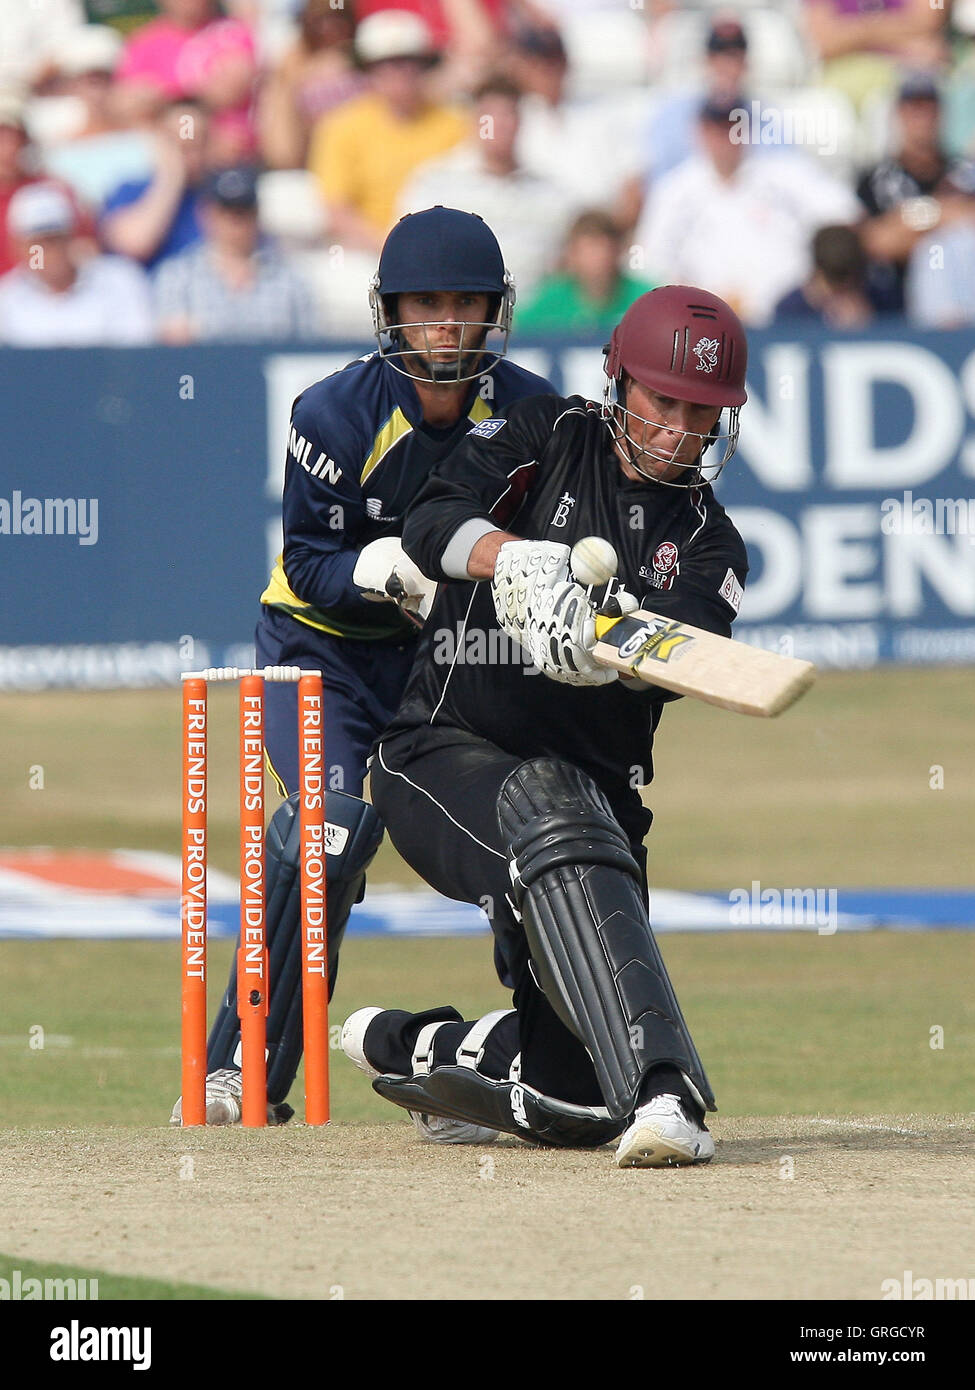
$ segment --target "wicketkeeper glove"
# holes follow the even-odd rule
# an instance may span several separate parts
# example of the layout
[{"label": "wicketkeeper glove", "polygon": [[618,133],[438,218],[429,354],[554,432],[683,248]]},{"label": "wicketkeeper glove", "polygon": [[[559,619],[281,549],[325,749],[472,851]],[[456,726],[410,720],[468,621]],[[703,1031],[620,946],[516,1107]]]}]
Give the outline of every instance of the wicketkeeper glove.
[{"label": "wicketkeeper glove", "polygon": [[363,598],[374,601],[397,601],[401,607],[425,621],[431,609],[437,588],[436,581],[427,579],[404,551],[399,537],[389,536],[369,543],[360,552],[352,576],[353,581],[362,591]]}]

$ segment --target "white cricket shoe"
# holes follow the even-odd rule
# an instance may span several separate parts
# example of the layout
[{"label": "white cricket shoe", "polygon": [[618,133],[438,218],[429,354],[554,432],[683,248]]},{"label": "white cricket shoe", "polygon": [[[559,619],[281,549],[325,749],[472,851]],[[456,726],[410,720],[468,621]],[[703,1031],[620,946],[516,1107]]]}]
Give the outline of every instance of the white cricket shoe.
[{"label": "white cricket shoe", "polygon": [[677,1096],[663,1093],[636,1110],[632,1122],[622,1135],[616,1153],[617,1165],[621,1167],[655,1167],[708,1163],[715,1155],[714,1141],[707,1129],[689,1114]]},{"label": "white cricket shoe", "polygon": [[498,1137],[498,1131],[458,1119],[412,1111],[408,1111],[421,1138],[441,1144],[486,1144],[494,1142]]},{"label": "white cricket shoe", "polygon": [[[206,1112],[206,1124],[219,1126],[238,1124],[242,1118],[242,1076],[240,1071],[232,1068],[218,1070],[207,1075],[205,1086]],[[280,1110],[269,1102],[267,1109],[267,1124],[272,1125],[283,1123],[294,1113],[287,1105]],[[174,1105],[170,1120],[170,1125],[182,1125],[182,1097]],[[284,1117],[283,1111],[289,1112]]]},{"label": "white cricket shoe", "polygon": [[364,1050],[364,1036],[369,1025],[376,1016],[385,1011],[377,1006],[367,1006],[356,1011],[346,1019],[341,1032],[340,1045],[343,1051],[356,1067],[372,1080],[381,1074],[367,1059]]},{"label": "white cricket shoe", "polygon": [[[408,1113],[421,1137],[429,1141],[444,1144],[487,1144],[497,1139],[498,1131],[469,1122],[410,1110]],[[353,1013],[344,1023],[340,1041],[342,1050],[358,1069],[372,1079],[383,1074],[369,1062],[364,1050],[364,1039],[367,1029],[375,1017],[385,1010],[376,1006],[368,1006]]]}]

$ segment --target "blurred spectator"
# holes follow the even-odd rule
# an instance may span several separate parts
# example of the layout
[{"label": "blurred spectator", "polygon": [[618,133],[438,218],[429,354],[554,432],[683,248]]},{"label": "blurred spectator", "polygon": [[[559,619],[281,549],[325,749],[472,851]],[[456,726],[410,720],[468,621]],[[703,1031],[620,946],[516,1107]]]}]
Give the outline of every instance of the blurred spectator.
[{"label": "blurred spectator", "polygon": [[812,244],[813,271],[804,284],[784,297],[775,308],[775,321],[814,323],[837,329],[858,329],[866,326],[873,320],[876,311],[869,294],[867,277],[868,265],[866,256],[855,228],[843,225],[821,227],[814,236]]},{"label": "blurred spectator", "polygon": [[306,0],[301,12],[299,36],[267,77],[259,103],[259,126],[262,156],[269,167],[283,169],[305,167],[312,128],[321,117],[360,92],[364,80],[354,66],[352,41],[354,25],[351,3],[336,9],[332,0]]},{"label": "blurred spectator", "polygon": [[804,280],[810,265],[810,241],[816,228],[831,223],[857,221],[859,206],[853,191],[823,171],[813,158],[798,150],[756,152],[733,123],[744,102],[739,98],[721,104],[705,103],[698,117],[700,152],[669,173],[652,188],[635,235],[649,271],[662,281],[699,285],[725,298],[751,324],[767,323],[783,294]]},{"label": "blurred spectator", "polygon": [[967,207],[956,186],[968,178],[971,167],[968,163],[952,163],[940,145],[941,105],[937,86],[929,76],[914,73],[901,83],[895,110],[896,140],[894,152],[863,175],[856,191],[867,216],[861,232],[869,256],[888,266],[892,290],[901,299],[907,260],[921,237],[959,213],[966,214]]},{"label": "blurred spectator", "polygon": [[651,54],[653,37],[648,15],[653,0],[581,0],[508,0],[508,29],[516,29],[520,23],[558,28],[568,55],[573,89],[576,95],[587,93],[610,93],[625,87],[644,89],[652,80]]},{"label": "blurred spectator", "polygon": [[82,259],[73,240],[77,227],[76,214],[66,191],[53,183],[35,183],[19,189],[10,201],[7,216],[8,230],[16,248],[18,265],[0,279],[0,343],[24,347],[128,345],[147,343],[152,335],[151,305],[146,277],[140,269],[117,257],[97,255]]},{"label": "blurred spectator", "polygon": [[368,90],[319,122],[313,134],[308,165],[318,180],[329,212],[331,234],[345,247],[378,253],[394,217],[396,204],[407,178],[421,164],[449,150],[465,137],[468,127],[464,113],[428,99],[426,73],[436,60],[429,30],[420,18],[404,11],[383,10],[360,23],[355,40],[356,53],[368,76]]},{"label": "blurred spectator", "polygon": [[447,52],[469,58],[481,54],[488,58],[493,35],[502,31],[505,25],[508,6],[505,0],[399,0],[393,7],[388,0],[357,0],[356,11],[360,22],[375,13],[393,8],[414,13],[427,25],[435,49],[441,53]]},{"label": "blurred spectator", "polygon": [[26,91],[45,78],[47,71],[46,53],[48,46],[66,33],[86,24],[86,17],[82,0],[6,0],[0,6],[0,91]]},{"label": "blurred spectator", "polygon": [[526,27],[516,30],[506,62],[506,71],[524,92],[518,150],[520,159],[527,170],[556,183],[571,201],[575,210],[604,205],[622,225],[631,225],[639,206],[623,201],[630,181],[640,173],[638,122],[634,107],[611,96],[575,98],[570,95],[568,58],[562,40],[554,28]]},{"label": "blurred spectator", "polygon": [[124,181],[148,177],[152,167],[152,146],[144,131],[123,129],[123,116],[113,78],[124,40],[115,30],[101,25],[90,25],[69,33],[52,49],[52,62],[56,71],[59,91],[77,103],[77,117],[60,139],[46,145],[42,159],[46,171],[71,185],[80,197],[92,206],[100,207],[107,195]]},{"label": "blurred spectator", "polygon": [[203,107],[192,101],[176,100],[157,118],[155,134],[155,169],[150,177],[124,183],[105,200],[100,227],[102,241],[109,250],[141,262],[148,270],[197,242],[202,236],[199,214],[201,186],[209,166],[209,119]]},{"label": "blurred spectator", "polygon": [[[23,102],[9,94],[0,93],[0,274],[7,272],[17,263],[17,252],[8,232],[7,211],[13,195],[22,187],[44,181],[57,182],[56,180],[45,180],[35,172],[37,162],[25,127]],[[65,189],[74,212],[79,240],[90,242],[93,234],[90,216],[79,205],[73,193]]]},{"label": "blurred spectator", "polygon": [[256,175],[252,168],[241,166],[220,170],[209,177],[203,190],[202,215],[204,241],[163,263],[155,277],[156,308],[161,340],[174,346],[194,342],[292,340],[318,335],[311,292],[273,242],[259,238]]},{"label": "blurred spectator", "polygon": [[747,57],[747,38],[744,28],[736,18],[718,17],[712,23],[707,35],[703,87],[680,90],[665,99],[653,112],[646,135],[646,174],[651,183],[697,151],[695,134],[698,114],[703,101],[708,100],[718,104],[731,100],[746,91]]},{"label": "blurred spectator", "polygon": [[900,66],[935,68],[947,60],[948,51],[944,36],[946,6],[933,0],[804,0],[805,33],[814,52],[823,63],[821,81],[842,91],[859,106],[870,92],[891,90],[895,84]]},{"label": "blurred spectator", "polygon": [[218,0],[158,0],[161,16],[135,31],[127,42],[117,75],[118,82],[143,93],[148,101],[192,97],[202,102],[213,115],[213,139],[219,162],[248,157],[256,151],[256,131],[252,110],[256,75],[255,41],[250,28],[239,20],[220,16]]},{"label": "blurred spectator", "polygon": [[27,156],[29,141],[24,121],[22,102],[14,96],[0,93],[0,273],[6,273],[16,264],[17,254],[7,228],[7,213],[10,201],[18,189],[37,180],[36,175],[28,171]]},{"label": "blurred spectator", "polygon": [[920,239],[911,253],[906,272],[905,295],[907,314],[912,323],[922,328],[951,329],[975,323],[975,183],[969,170],[949,177],[949,183],[959,185],[952,199],[950,215],[937,228]]},{"label": "blurred spectator", "polygon": [[398,207],[400,215],[443,204],[478,213],[491,227],[503,248],[506,265],[514,276],[519,296],[524,299],[557,261],[571,214],[570,202],[554,184],[523,169],[517,161],[516,145],[519,128],[519,89],[503,76],[488,79],[473,96],[471,139],[442,159],[421,166],[407,185]]},{"label": "blurred spectator", "polygon": [[564,256],[564,272],[552,275],[542,282],[533,298],[521,309],[516,311],[516,326],[520,332],[558,332],[593,333],[611,330],[636,297],[656,287],[652,282],[635,278],[621,270],[623,238],[615,222],[603,211],[593,210],[581,213],[570,228]]}]

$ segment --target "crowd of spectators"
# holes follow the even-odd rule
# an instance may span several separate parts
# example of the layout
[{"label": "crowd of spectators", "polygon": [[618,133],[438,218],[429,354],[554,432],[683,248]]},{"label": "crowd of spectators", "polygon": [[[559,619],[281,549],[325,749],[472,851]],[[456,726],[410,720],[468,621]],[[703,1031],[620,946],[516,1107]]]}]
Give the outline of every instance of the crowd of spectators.
[{"label": "crowd of spectators", "polygon": [[698,283],[730,300],[750,325],[806,321],[843,331],[899,314],[918,327],[950,328],[975,322],[975,0],[742,0],[730,5],[698,0],[229,0],[34,0],[0,6],[0,343],[26,346],[364,338],[370,330],[366,290],[384,237],[398,216],[439,203],[479,212],[496,232],[517,282],[516,333],[602,335],[636,296],[659,283]]}]

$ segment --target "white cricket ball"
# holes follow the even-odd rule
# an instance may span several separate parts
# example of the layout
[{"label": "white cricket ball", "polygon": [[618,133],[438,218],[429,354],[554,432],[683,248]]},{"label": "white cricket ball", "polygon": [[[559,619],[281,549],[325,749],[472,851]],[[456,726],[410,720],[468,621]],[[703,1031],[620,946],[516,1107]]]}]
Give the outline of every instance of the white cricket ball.
[{"label": "white cricket ball", "polygon": [[570,563],[573,576],[580,585],[587,587],[603,585],[616,575],[618,568],[618,556],[611,543],[601,537],[591,536],[580,540],[571,548]]}]

